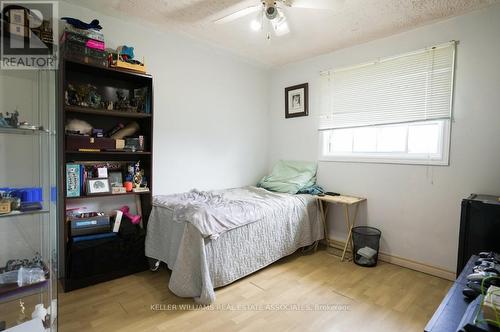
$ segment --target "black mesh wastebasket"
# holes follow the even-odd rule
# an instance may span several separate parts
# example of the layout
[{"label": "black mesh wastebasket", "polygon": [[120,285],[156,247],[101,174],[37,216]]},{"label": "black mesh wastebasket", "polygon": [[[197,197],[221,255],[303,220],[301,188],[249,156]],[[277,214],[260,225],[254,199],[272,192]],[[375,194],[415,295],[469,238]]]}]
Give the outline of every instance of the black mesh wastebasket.
[{"label": "black mesh wastebasket", "polygon": [[359,226],[352,229],[352,234],[354,246],[353,254],[354,262],[358,265],[367,267],[371,267],[377,264],[379,248],[379,244],[381,235],[381,231],[373,227],[363,226]]}]

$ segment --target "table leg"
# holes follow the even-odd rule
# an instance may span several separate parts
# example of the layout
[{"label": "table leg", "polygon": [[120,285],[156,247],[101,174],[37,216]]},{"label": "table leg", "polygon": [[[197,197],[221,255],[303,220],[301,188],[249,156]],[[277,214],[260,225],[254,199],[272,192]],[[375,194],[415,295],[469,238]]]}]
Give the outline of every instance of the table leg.
[{"label": "table leg", "polygon": [[327,245],[328,248],[329,244],[329,235],[327,225],[327,207],[324,206],[323,201],[318,200],[319,208],[320,208],[321,220],[323,224],[324,230],[325,241]]},{"label": "table leg", "polygon": [[352,252],[351,240],[350,242],[352,227],[350,221],[348,205],[346,204],[344,204],[345,219],[348,233],[348,236],[346,241],[344,247],[341,259],[343,262],[347,251],[348,246],[351,246],[351,250]]},{"label": "table leg", "polygon": [[348,231],[348,236],[345,244],[343,253],[341,261],[342,260],[343,261],[345,257],[345,255],[347,251],[347,247],[349,246],[351,250],[352,257],[354,260],[354,245],[352,235],[352,230],[355,224],[356,220],[358,214],[359,204],[356,204],[355,209],[354,215],[352,221],[351,221],[349,213],[348,205],[345,205],[345,215],[346,223]]},{"label": "table leg", "polygon": [[[357,218],[359,208],[359,204],[356,204],[354,214],[351,225],[351,230],[355,225]],[[353,251],[354,249],[354,243],[352,235],[352,231],[351,234],[351,247]],[[354,251],[353,253],[353,258],[354,256]]]}]

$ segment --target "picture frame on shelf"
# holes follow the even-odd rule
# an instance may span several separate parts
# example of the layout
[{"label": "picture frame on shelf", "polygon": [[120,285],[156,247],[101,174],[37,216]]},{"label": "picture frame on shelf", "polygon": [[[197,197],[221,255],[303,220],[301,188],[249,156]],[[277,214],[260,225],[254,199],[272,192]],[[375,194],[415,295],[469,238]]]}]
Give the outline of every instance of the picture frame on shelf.
[{"label": "picture frame on shelf", "polygon": [[305,84],[301,84],[285,88],[285,118],[292,118],[297,117],[308,116],[308,83],[303,83]]},{"label": "picture frame on shelf", "polygon": [[111,193],[111,188],[109,178],[94,178],[92,179],[88,179],[87,182],[87,195],[94,195],[107,194]]},{"label": "picture frame on shelf", "polygon": [[123,176],[122,172],[118,172],[112,171],[113,172],[109,172],[109,177],[110,185],[112,188],[117,187],[123,187]]}]

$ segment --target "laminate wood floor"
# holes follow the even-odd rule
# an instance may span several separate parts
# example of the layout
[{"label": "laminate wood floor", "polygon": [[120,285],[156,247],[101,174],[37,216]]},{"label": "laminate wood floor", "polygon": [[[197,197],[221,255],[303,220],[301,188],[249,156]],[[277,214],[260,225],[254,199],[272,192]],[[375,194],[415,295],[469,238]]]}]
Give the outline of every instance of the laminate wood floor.
[{"label": "laminate wood floor", "polygon": [[158,272],[144,272],[72,292],[59,294],[59,331],[65,332],[78,331],[257,331],[330,331],[341,332],[376,331],[421,332],[451,285],[449,281],[379,261],[376,268],[365,268],[357,266],[351,262],[341,262],[338,257],[330,255],[323,249],[308,255],[296,253],[279,261],[260,271],[216,291],[217,298],[214,305],[202,308],[196,306],[192,299],[179,298],[170,292],[167,286],[170,272],[165,268]]}]

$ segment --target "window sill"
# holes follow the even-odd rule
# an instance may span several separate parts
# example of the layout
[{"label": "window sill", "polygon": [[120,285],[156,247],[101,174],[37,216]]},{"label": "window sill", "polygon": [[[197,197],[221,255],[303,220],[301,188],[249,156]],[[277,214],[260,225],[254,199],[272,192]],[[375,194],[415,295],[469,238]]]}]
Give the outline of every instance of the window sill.
[{"label": "window sill", "polygon": [[449,159],[440,160],[442,159],[416,159],[394,158],[380,158],[360,157],[324,156],[320,156],[319,161],[322,162],[332,162],[355,163],[361,163],[384,164],[395,164],[410,165],[433,166],[449,166]]}]

